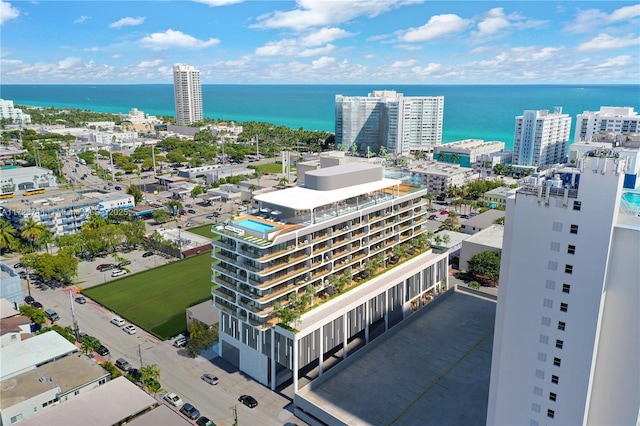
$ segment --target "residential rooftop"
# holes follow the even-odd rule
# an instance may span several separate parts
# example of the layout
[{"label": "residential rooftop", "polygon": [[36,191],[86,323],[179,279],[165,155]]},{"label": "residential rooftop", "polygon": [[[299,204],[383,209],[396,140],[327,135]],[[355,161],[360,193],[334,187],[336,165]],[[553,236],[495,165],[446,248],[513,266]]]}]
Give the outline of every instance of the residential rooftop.
[{"label": "residential rooftop", "polygon": [[494,248],[501,249],[503,244],[504,230],[504,226],[500,225],[494,224],[468,237],[466,240],[468,242]]},{"label": "residential rooftop", "polygon": [[[14,304],[8,301],[7,299],[1,298],[0,301],[0,318],[5,318],[17,315],[21,312],[15,309]],[[0,278],[5,278],[4,275],[0,275]],[[10,275],[2,271],[3,274]],[[9,266],[5,264],[5,266]]]},{"label": "residential rooftop", "polygon": [[48,380],[42,380],[42,376],[38,370],[34,369],[10,378],[0,381],[0,408],[2,410],[28,400],[36,396],[51,390],[56,390],[56,394],[58,388],[55,383]]},{"label": "residential rooftop", "polygon": [[128,422],[127,425],[132,426],[156,426],[160,425],[165,426],[186,426],[193,425],[188,420],[164,404],[162,404],[157,407],[152,409],[146,413]]},{"label": "residential rooftop", "polygon": [[95,360],[91,359],[84,355],[78,354],[79,356],[69,355],[54,361],[42,365],[37,368],[41,375],[51,379],[53,383],[59,386],[62,393],[66,393],[80,387],[104,377],[110,376],[110,373],[100,366]]}]

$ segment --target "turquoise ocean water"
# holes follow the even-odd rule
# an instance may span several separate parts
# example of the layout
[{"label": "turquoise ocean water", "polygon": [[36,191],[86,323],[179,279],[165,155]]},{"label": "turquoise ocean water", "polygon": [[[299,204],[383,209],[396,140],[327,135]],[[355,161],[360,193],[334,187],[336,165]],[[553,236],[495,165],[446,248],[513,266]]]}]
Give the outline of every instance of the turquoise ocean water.
[{"label": "turquoise ocean water", "polygon": [[[575,120],[576,115],[586,110],[597,110],[602,106],[631,106],[640,111],[640,85],[463,85],[202,85],[205,117],[241,122],[248,121],[262,121],[294,128],[334,131],[335,95],[364,96],[375,90],[394,90],[407,96],[445,96],[443,142],[472,138],[504,141],[508,148],[512,147],[515,118],[525,110],[550,109],[559,106]],[[174,115],[173,85],[169,84],[149,85],[0,85],[0,97],[20,105],[66,107],[113,113],[127,112],[133,107],[152,115]]]}]

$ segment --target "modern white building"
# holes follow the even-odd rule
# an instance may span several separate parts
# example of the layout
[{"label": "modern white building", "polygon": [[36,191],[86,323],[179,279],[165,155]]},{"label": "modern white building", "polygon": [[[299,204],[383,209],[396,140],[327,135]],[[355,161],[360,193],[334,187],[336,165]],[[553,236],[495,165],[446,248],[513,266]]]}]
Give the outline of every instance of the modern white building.
[{"label": "modern white building", "polygon": [[516,117],[513,154],[513,164],[523,166],[536,166],[543,167],[563,163],[565,159],[571,131],[571,117],[567,114],[562,114],[562,107],[556,107],[552,113],[547,110],[527,110],[520,116]]},{"label": "modern white building", "polygon": [[199,70],[192,66],[180,64],[176,64],[173,69],[174,77],[174,90],[176,113],[176,124],[179,126],[184,125],[188,125],[195,122],[199,122],[203,120],[203,112],[202,91]]},{"label": "modern white building", "polygon": [[466,168],[472,168],[476,165],[477,161],[480,156],[488,156],[492,154],[505,151],[505,143],[498,141],[487,141],[476,139],[468,139],[445,144],[435,147],[433,155],[434,160],[445,162],[458,164]]},{"label": "modern white building", "polygon": [[391,90],[383,90],[370,93],[367,97],[336,95],[335,102],[335,121],[336,145],[341,145],[349,152],[355,143],[360,153],[370,152],[378,154],[383,146],[390,154],[401,154],[419,150],[430,151],[442,142],[442,132],[444,108],[444,97],[409,97]]},{"label": "modern white building", "polygon": [[477,179],[478,174],[471,169],[463,167],[457,164],[435,163],[416,167],[411,169],[411,173],[425,186],[433,193],[439,196],[445,193],[448,187],[452,186],[457,187],[461,187],[470,182]]},{"label": "modern white building", "polygon": [[[255,196],[259,207],[212,228],[214,234],[212,258],[219,260],[212,265],[214,287],[212,291],[215,306],[220,309],[220,356],[261,383],[274,389],[292,378],[294,391],[298,389],[298,379],[317,366],[319,376],[338,360],[346,358],[438,296],[447,286],[448,253],[434,253],[429,248],[425,237],[428,209],[427,188],[394,179],[384,178],[382,166],[354,163],[307,172],[305,187],[294,187]],[[305,297],[309,303],[298,321],[283,326],[278,312],[290,312],[295,299]],[[414,256],[399,263],[398,253],[410,249]]]},{"label": "modern white building", "polygon": [[57,178],[51,170],[39,167],[34,166],[30,167],[21,167],[5,168],[0,171],[0,199],[9,199],[21,194],[28,195],[45,192],[51,190],[57,189],[58,183]]},{"label": "modern white building", "polygon": [[133,108],[126,114],[121,113],[119,114],[121,121],[125,122],[125,121],[129,122],[133,124],[158,124],[162,121],[155,116],[149,115],[141,111],[136,108]]},{"label": "modern white building", "polygon": [[23,125],[31,123],[31,116],[25,113],[19,108],[15,108],[12,100],[8,100],[0,99],[0,119],[6,120],[11,124],[16,124]]},{"label": "modern white building", "polygon": [[640,132],[640,117],[633,107],[615,107],[601,106],[599,111],[585,111],[581,114],[577,114],[574,138],[574,142],[596,142],[598,139],[598,134],[607,133],[614,133],[624,140],[624,135],[631,133],[636,133]]},{"label": "modern white building", "polygon": [[507,200],[507,204],[494,342],[487,425],[634,425],[639,423],[640,401],[640,320],[640,270],[638,263],[640,248],[640,217],[637,210],[627,210],[621,201],[629,194],[622,187],[628,159],[593,151],[580,158],[579,167],[556,170],[550,179],[532,179]]}]

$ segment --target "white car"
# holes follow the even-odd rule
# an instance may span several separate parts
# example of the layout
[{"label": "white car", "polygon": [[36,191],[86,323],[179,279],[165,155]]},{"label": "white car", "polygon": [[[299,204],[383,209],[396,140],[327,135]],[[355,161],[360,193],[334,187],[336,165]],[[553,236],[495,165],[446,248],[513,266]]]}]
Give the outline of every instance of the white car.
[{"label": "white car", "polygon": [[136,330],[135,326],[131,325],[128,325],[122,328],[125,332],[126,332],[131,335],[136,333],[137,330]]},{"label": "white car", "polygon": [[164,399],[172,405],[176,407],[183,405],[183,403],[180,397],[174,393],[169,393],[164,396]]},{"label": "white car", "polygon": [[116,270],[111,273],[112,278],[113,277],[117,277],[122,276],[127,274],[127,271],[123,270]]},{"label": "white car", "polygon": [[116,317],[109,321],[113,324],[118,326],[119,327],[123,327],[121,326],[125,325],[125,321],[122,318]]}]

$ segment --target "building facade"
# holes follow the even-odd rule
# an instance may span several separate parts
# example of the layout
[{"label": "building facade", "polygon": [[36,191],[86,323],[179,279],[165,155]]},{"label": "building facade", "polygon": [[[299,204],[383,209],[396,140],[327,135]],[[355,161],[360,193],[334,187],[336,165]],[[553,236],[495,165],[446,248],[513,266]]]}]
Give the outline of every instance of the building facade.
[{"label": "building facade", "polygon": [[174,90],[176,113],[176,124],[179,126],[184,125],[188,125],[195,122],[201,122],[203,119],[203,112],[202,91],[200,79],[200,72],[195,67],[181,64],[176,64],[173,69],[174,77]]},{"label": "building facade", "polygon": [[585,111],[581,114],[577,114],[574,138],[574,142],[597,142],[599,138],[598,134],[611,133],[620,136],[623,141],[624,139],[623,135],[627,134],[640,132],[640,117],[633,107],[607,107],[601,106],[600,111]]},{"label": "building facade", "polygon": [[592,152],[581,159],[579,168],[558,169],[550,180],[532,179],[508,199],[493,350],[487,425],[637,424],[640,402],[640,322],[636,319],[640,308],[640,270],[637,263],[640,250],[640,218],[637,212],[628,212],[622,206],[624,173],[629,159]]},{"label": "building facade", "polygon": [[56,177],[51,170],[34,166],[32,167],[11,167],[2,169],[0,175],[0,199],[10,199],[18,195],[33,195],[51,190],[57,189],[58,181]]},{"label": "building facade", "polygon": [[23,125],[31,123],[31,116],[25,113],[19,108],[15,108],[12,100],[8,100],[0,99],[0,119],[5,120],[10,124],[16,124]]},{"label": "building facade", "polygon": [[[224,224],[214,226],[212,232],[220,238],[214,239],[213,290],[214,305],[220,309],[220,355],[259,382],[274,389],[291,378],[297,390],[299,374],[316,365],[322,374],[328,352],[344,359],[353,352],[353,346],[364,345],[426,304],[446,288],[448,253],[432,253],[426,246],[412,258],[388,270],[399,247],[418,247],[425,239],[428,204],[426,188],[383,177],[381,166],[355,163],[311,171],[306,175],[306,187],[295,187],[256,196],[258,208]],[[279,325],[281,309],[288,309],[296,297],[305,297],[314,308],[302,314],[299,320],[287,327]],[[341,284],[366,281],[341,294]],[[382,268],[381,274],[371,277],[372,259]],[[318,302],[331,297],[319,307]]]},{"label": "building facade", "polygon": [[513,159],[513,165],[544,167],[565,162],[571,129],[571,117],[567,114],[562,114],[562,107],[556,107],[552,114],[547,110],[527,110],[520,116],[516,117],[516,122],[514,138]]},{"label": "building facade", "polygon": [[484,140],[472,139],[468,139],[441,145],[435,148],[433,156],[435,160],[440,161],[458,164],[463,167],[468,168],[473,168],[480,157],[489,156],[495,153],[503,152],[505,148],[505,142],[491,141],[485,142]]},{"label": "building facade", "polygon": [[406,97],[401,93],[388,90],[371,92],[367,97],[335,95],[335,121],[336,145],[341,145],[349,152],[354,144],[360,153],[380,153],[382,146],[390,154],[402,154],[417,150],[429,151],[442,142],[442,133],[444,102],[444,96],[428,97]]},{"label": "building facade", "polygon": [[430,192],[439,196],[446,193],[448,186],[461,187],[470,182],[477,179],[478,174],[471,169],[462,167],[459,165],[437,163],[417,168],[411,169],[412,174],[420,181],[422,185],[426,186]]}]

